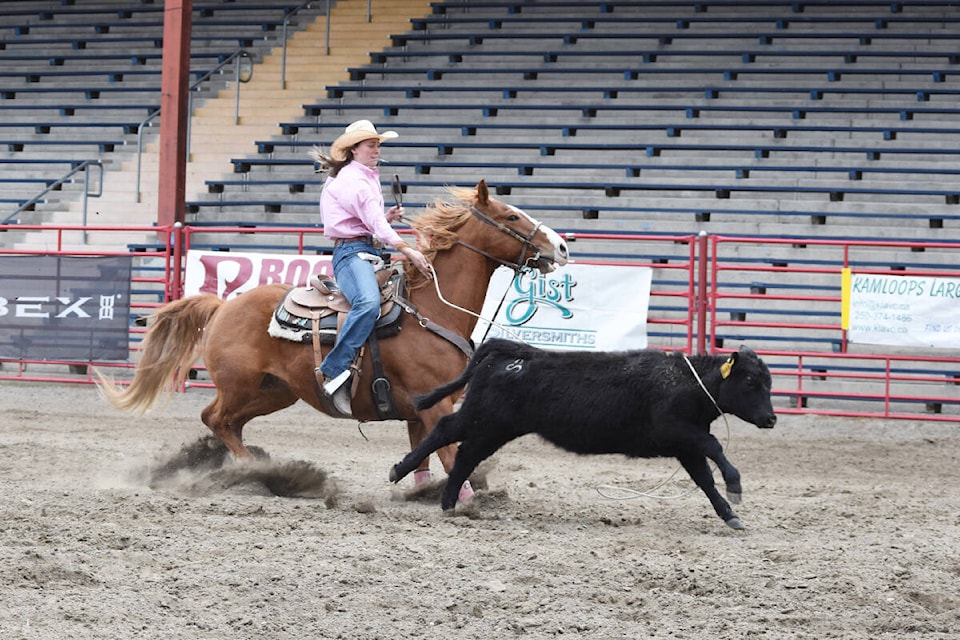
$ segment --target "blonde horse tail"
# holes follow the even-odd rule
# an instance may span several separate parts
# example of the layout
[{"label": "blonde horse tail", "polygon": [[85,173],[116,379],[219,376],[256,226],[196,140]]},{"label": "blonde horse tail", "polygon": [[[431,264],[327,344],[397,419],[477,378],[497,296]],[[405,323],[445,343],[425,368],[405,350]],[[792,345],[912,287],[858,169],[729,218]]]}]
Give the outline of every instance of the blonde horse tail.
[{"label": "blonde horse tail", "polygon": [[188,375],[192,364],[198,359],[203,342],[204,329],[222,305],[222,301],[214,294],[192,296],[168,303],[152,314],[148,320],[149,327],[142,343],[141,357],[136,367],[133,379],[127,387],[122,387],[113,380],[96,371],[99,380],[98,385],[105,398],[117,409],[142,414],[155,404],[162,395],[168,396],[182,386]]}]

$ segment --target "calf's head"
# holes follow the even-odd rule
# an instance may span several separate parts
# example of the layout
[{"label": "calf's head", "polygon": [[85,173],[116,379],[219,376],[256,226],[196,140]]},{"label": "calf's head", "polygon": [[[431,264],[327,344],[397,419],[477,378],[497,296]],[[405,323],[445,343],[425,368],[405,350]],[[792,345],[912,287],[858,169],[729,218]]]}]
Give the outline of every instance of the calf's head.
[{"label": "calf's head", "polygon": [[768,367],[751,348],[742,346],[739,351],[731,354],[729,358],[721,367],[722,379],[717,399],[718,405],[723,412],[732,414],[761,428],[773,428],[777,420],[771,401],[771,377]]}]

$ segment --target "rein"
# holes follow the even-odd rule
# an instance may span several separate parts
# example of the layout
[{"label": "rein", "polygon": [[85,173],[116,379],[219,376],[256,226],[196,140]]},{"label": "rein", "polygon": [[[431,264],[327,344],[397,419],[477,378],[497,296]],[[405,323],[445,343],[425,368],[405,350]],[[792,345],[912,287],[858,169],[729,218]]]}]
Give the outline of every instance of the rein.
[{"label": "rein", "polygon": [[[529,234],[525,236],[486,215],[475,206],[471,206],[471,214],[482,222],[491,226],[517,240],[521,244],[520,253],[514,263],[499,258],[458,238],[457,243],[503,266],[510,267],[516,274],[532,269],[527,263],[539,261],[541,255],[539,250],[532,240],[542,225],[538,220]],[[393,300],[405,310],[416,318],[420,326],[434,333],[457,347],[468,359],[472,357],[474,350],[472,343],[458,334],[434,322],[430,318],[423,316],[413,304],[398,294],[394,294]],[[439,300],[444,304],[493,325],[497,325],[507,333],[514,333],[492,321],[484,319],[480,315],[446,300],[441,292],[436,272],[430,264],[431,275]],[[533,255],[525,261],[524,258],[529,252]]]},{"label": "rein", "polygon": [[433,274],[432,278],[438,298],[443,303],[449,307],[460,311],[474,317],[479,320],[485,322],[489,325],[498,327],[503,332],[513,335],[518,341],[522,341],[519,335],[505,326],[498,323],[494,320],[485,318],[479,314],[449,301],[444,297],[440,289],[438,279],[432,265],[429,265]]}]

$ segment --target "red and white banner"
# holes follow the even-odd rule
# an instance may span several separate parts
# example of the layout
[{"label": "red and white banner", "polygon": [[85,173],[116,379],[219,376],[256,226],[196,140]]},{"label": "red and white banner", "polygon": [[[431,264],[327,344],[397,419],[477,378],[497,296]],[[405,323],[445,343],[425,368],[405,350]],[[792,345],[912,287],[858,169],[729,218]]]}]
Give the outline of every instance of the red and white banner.
[{"label": "red and white banner", "polygon": [[225,300],[258,286],[279,283],[301,286],[305,285],[312,274],[332,275],[332,264],[330,255],[298,255],[197,251],[192,250],[187,252],[184,296],[202,293],[212,293]]}]

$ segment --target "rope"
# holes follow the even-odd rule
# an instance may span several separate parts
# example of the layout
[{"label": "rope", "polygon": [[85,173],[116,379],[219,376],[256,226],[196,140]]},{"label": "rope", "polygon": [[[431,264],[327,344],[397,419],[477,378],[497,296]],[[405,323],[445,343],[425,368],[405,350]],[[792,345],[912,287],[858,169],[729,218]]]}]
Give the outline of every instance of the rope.
[{"label": "rope", "polygon": [[498,323],[493,319],[489,320],[474,312],[446,300],[443,295],[440,289],[438,278],[432,264],[429,264],[436,292],[440,301],[446,305],[476,318],[481,321],[486,322],[491,326],[495,326],[502,331],[512,336],[519,341],[523,340],[518,334],[507,327]]}]

